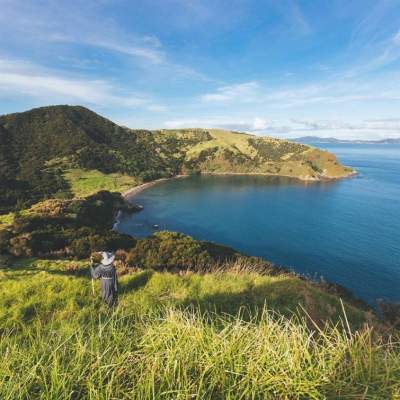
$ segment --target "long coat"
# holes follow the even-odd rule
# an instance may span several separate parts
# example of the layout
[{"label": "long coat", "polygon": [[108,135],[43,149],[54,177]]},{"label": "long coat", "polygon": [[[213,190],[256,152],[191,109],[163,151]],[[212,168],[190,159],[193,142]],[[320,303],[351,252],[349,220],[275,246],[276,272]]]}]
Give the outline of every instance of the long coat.
[{"label": "long coat", "polygon": [[96,268],[90,267],[92,279],[101,279],[101,296],[104,301],[111,307],[117,303],[117,277],[116,270],[113,264],[106,266],[100,263]]}]

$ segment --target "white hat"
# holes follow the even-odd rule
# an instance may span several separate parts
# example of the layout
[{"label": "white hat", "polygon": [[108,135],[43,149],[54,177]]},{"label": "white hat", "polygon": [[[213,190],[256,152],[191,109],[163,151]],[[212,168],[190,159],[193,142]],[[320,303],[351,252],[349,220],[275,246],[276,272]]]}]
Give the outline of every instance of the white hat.
[{"label": "white hat", "polygon": [[102,252],[101,255],[102,255],[102,259],[101,264],[103,264],[105,266],[111,265],[114,261],[115,257],[113,253],[109,252]]}]

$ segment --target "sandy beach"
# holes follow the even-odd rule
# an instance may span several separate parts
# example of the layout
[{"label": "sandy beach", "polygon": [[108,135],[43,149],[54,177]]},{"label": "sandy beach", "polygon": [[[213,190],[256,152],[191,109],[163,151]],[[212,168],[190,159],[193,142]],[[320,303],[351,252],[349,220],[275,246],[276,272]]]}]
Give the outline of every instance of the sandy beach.
[{"label": "sandy beach", "polygon": [[129,200],[144,190],[161,182],[173,179],[177,179],[186,177],[189,175],[179,175],[169,178],[162,178],[152,181],[144,183],[140,185],[134,187],[122,193],[122,195],[125,199]]}]

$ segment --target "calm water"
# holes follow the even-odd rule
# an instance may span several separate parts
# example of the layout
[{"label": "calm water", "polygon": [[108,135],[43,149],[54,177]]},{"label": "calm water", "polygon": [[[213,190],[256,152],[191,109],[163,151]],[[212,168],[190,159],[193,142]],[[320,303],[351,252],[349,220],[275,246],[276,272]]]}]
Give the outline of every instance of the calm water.
[{"label": "calm water", "polygon": [[150,188],[135,197],[135,202],[144,205],[144,211],[122,219],[119,230],[137,236],[147,236],[153,232],[153,225],[158,224],[160,228],[187,233],[195,238],[213,241],[231,246],[247,254],[261,256],[278,264],[290,267],[299,272],[323,277],[328,280],[344,285],[360,297],[371,303],[380,298],[392,301],[400,301],[400,145],[346,145],[323,146],[336,153],[342,162],[357,169],[359,175],[354,178],[328,183],[304,183],[284,178],[240,176],[223,177],[211,176],[186,178],[164,182]]}]

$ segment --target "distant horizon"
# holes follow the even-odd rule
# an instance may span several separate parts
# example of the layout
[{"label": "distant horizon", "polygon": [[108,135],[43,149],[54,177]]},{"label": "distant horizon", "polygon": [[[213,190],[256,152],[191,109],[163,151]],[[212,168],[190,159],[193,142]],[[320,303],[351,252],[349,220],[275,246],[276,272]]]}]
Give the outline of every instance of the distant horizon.
[{"label": "distant horizon", "polygon": [[[214,129],[229,130],[256,136],[267,136],[290,140],[297,139],[311,138],[322,139],[329,139],[341,141],[369,141],[400,140],[400,134],[397,136],[384,136],[376,138],[365,138],[345,136],[346,137],[336,137],[328,134],[325,136],[315,134],[315,131],[308,131],[310,132],[300,131],[305,134],[299,135],[295,135],[295,132],[291,135],[286,135],[282,132],[278,135],[276,135],[272,132],[265,134],[258,132],[234,129],[230,129],[226,127],[210,126],[184,126],[177,128],[160,127],[148,128],[139,126],[135,127],[119,123],[95,110],[91,110],[119,125],[123,126],[129,129],[136,130],[144,129],[145,130],[163,130],[186,129]],[[46,105],[41,105],[32,108],[19,111],[15,111],[8,113],[0,113],[0,116],[9,114],[26,112],[36,108],[47,107],[64,106],[64,105],[72,107],[85,107],[89,109],[91,108],[80,104],[48,104]]]}]

